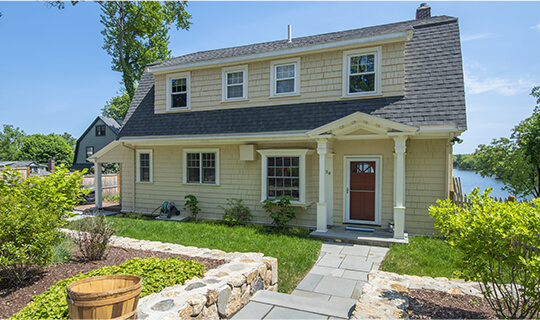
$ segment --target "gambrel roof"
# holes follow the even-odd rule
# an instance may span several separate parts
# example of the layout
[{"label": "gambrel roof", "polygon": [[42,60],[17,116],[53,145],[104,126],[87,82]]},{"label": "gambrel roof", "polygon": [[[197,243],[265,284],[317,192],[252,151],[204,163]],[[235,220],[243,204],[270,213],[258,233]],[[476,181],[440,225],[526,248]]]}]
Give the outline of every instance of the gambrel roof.
[{"label": "gambrel roof", "polygon": [[293,39],[292,44],[284,40],[239,47],[200,52],[163,61],[149,66],[155,68],[186,64],[198,61],[210,61],[228,56],[240,56],[265,51],[278,50],[292,46],[308,46],[314,44],[402,31],[412,31],[412,37],[405,45],[405,96],[268,106],[161,114],[154,114],[154,76],[149,73],[144,73],[118,137],[209,135],[218,134],[309,131],[356,112],[360,112],[410,126],[454,125],[458,131],[467,130],[461,48],[457,17],[439,16],[385,25]]}]

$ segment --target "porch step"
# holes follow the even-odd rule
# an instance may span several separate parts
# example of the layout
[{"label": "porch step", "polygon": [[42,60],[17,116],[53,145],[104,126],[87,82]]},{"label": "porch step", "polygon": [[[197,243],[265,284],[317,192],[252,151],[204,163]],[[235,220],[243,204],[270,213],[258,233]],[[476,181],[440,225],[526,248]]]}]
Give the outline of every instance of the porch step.
[{"label": "porch step", "polygon": [[311,319],[332,317],[342,319],[348,319],[349,306],[344,306],[340,304],[317,298],[286,294],[268,291],[264,290],[260,290],[252,297],[250,301],[245,307],[231,318],[235,320],[242,319],[264,319],[268,313],[272,310],[281,316],[287,318],[296,318],[300,316]]},{"label": "porch step", "polygon": [[314,231],[310,234],[314,237],[319,238],[325,241],[339,242],[384,247],[388,247],[392,244],[398,243],[407,244],[408,242],[408,235],[406,232],[403,239],[398,239],[392,238],[394,234],[382,229],[376,229],[373,231],[366,232],[364,231],[346,230],[346,226],[335,226],[324,232]]}]

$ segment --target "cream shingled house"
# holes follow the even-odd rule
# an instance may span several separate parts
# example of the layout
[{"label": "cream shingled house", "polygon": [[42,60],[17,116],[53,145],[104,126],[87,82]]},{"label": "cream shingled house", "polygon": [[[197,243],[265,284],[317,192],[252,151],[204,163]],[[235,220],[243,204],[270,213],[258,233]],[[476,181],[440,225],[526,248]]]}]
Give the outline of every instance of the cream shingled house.
[{"label": "cream shingled house", "polygon": [[261,207],[261,200],[289,194],[299,208],[292,224],[313,227],[324,232],[330,226],[359,224],[387,229],[389,221],[395,224],[394,238],[402,238],[405,233],[431,233],[434,225],[426,209],[438,199],[448,197],[452,165],[452,141],[466,129],[466,119],[462,63],[458,19],[447,16],[430,17],[430,7],[420,6],[415,20],[318,35],[194,53],[148,65],[117,139],[89,159],[93,162],[121,162],[121,202],[123,211],[150,213],[165,200],[182,204],[186,194],[196,195],[200,203],[202,218],[220,219],[223,213],[217,206],[225,204],[227,198],[241,198],[252,211],[254,222],[267,223],[271,221]]}]

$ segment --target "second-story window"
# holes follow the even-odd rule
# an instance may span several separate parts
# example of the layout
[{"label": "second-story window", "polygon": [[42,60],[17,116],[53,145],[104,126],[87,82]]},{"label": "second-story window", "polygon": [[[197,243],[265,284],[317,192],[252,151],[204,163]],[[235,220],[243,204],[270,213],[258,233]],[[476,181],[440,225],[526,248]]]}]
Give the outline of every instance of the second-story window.
[{"label": "second-story window", "polygon": [[240,66],[225,68],[223,70],[223,101],[236,100],[247,99],[247,95],[248,69],[247,65],[242,65],[244,66]]},{"label": "second-story window", "polygon": [[[94,147],[92,146],[87,146],[86,149],[86,156],[87,158],[93,155],[94,153]],[[88,160],[87,161],[88,163]]]},{"label": "second-story window", "polygon": [[105,136],[106,134],[106,132],[105,125],[98,125],[95,127],[96,131],[96,136]]},{"label": "second-story window", "polygon": [[295,59],[283,60],[271,62],[271,96],[279,96],[284,95],[299,94],[299,84],[300,58]]},{"label": "second-story window", "polygon": [[167,110],[176,110],[189,109],[190,101],[190,79],[189,74],[176,74],[172,75],[167,75]]},{"label": "second-story window", "polygon": [[344,52],[344,60],[343,64],[344,72],[343,95],[346,96],[371,95],[380,93],[380,89],[381,57],[381,48],[369,48],[371,49],[352,50]]}]

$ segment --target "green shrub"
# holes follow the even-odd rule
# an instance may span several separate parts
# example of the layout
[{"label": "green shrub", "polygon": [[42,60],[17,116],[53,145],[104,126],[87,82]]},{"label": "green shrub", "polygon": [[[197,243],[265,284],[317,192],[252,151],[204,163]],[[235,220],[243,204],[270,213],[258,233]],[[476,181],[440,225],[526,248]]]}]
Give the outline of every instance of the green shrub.
[{"label": "green shrub", "polygon": [[296,217],[295,212],[296,208],[291,205],[290,201],[291,197],[289,196],[281,196],[274,200],[270,199],[263,201],[263,208],[269,215],[273,219],[273,224],[277,226],[278,228],[282,228],[286,226],[289,221]]},{"label": "green shrub", "polygon": [[250,221],[252,216],[248,207],[242,204],[242,199],[233,198],[227,199],[227,203],[228,209],[220,205],[218,207],[224,210],[223,220],[225,220],[229,226],[233,226],[246,223]]},{"label": "green shrub", "polygon": [[201,210],[198,206],[198,201],[195,195],[188,194],[183,198],[187,200],[184,205],[184,210],[188,209],[190,211],[192,220],[196,220],[197,216],[197,215]]},{"label": "green shrub", "polygon": [[59,235],[57,228],[63,226],[72,206],[79,202],[84,191],[79,187],[82,177],[82,172],[68,174],[67,169],[60,167],[57,171],[46,177],[35,176],[24,180],[19,173],[12,170],[1,171],[0,180],[0,269],[4,271],[10,281],[23,282],[32,269],[41,267],[51,262],[53,245],[59,242]]},{"label": "green shrub", "polygon": [[152,257],[143,259],[137,258],[132,259],[118,266],[105,267],[81,274],[66,280],[59,281],[42,294],[35,296],[32,302],[17,313],[10,319],[67,319],[69,313],[66,298],[66,289],[69,284],[77,280],[90,277],[97,276],[117,274],[126,274],[135,275],[143,278],[141,298],[152,293],[162,291],[164,288],[183,283],[187,280],[197,276],[201,276],[204,272],[204,266],[193,261],[177,259],[160,259]]},{"label": "green shrub", "polygon": [[79,220],[75,223],[74,232],[72,235],[73,240],[79,249],[84,259],[92,261],[104,259],[105,253],[111,238],[116,232],[118,228],[113,222],[108,222],[103,214],[98,217],[86,218]]},{"label": "green shrub", "polygon": [[61,241],[53,246],[52,251],[53,257],[51,263],[54,264],[59,264],[67,262],[72,258],[74,250],[76,249],[76,245],[70,237],[65,234],[61,233],[60,236]]},{"label": "green shrub", "polygon": [[540,198],[527,203],[508,202],[504,203],[497,202],[489,197],[490,188],[481,195],[477,187],[470,195],[471,203],[462,208],[454,205],[448,200],[439,202],[439,206],[429,208],[430,215],[435,218],[435,225],[440,235],[445,236],[450,244],[463,252],[463,257],[459,264],[461,275],[466,279],[480,282],[483,293],[500,318],[524,318],[540,316]]}]

